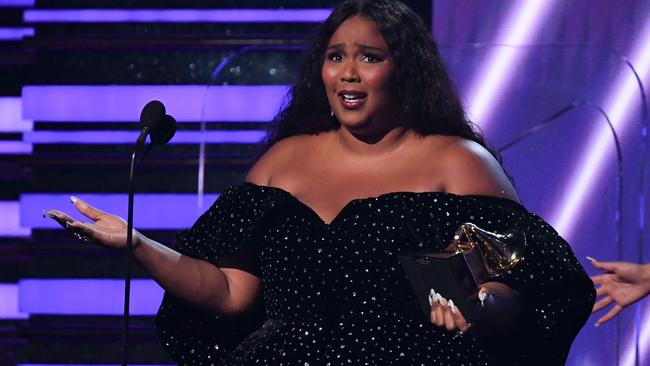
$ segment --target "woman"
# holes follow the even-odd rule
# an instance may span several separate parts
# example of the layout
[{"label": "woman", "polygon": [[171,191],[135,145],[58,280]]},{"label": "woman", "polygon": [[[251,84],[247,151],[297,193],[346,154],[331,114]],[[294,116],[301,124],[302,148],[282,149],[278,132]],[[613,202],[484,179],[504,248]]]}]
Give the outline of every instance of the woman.
[{"label": "woman", "polygon": [[[271,365],[510,364],[562,364],[572,340],[586,320],[594,300],[593,286],[566,244],[551,227],[522,207],[503,169],[465,119],[462,107],[443,69],[436,48],[419,18],[407,7],[396,1],[352,0],[339,5],[325,23],[312,46],[285,108],[276,118],[268,149],[249,172],[245,183],[227,189],[215,203],[177,243],[177,252],[135,232],[135,257],[167,291],[157,319],[161,338],[176,360],[183,364]],[[470,221],[491,232],[516,229],[528,232],[528,257],[511,272],[481,286],[481,292],[489,297],[478,324],[469,325],[458,309],[442,297],[434,296],[429,319],[423,318],[396,254],[413,249],[444,250],[460,224]],[[96,223],[80,223],[55,210],[48,214],[74,231],[109,247],[124,247],[124,221],[77,201],[75,206]]]}]

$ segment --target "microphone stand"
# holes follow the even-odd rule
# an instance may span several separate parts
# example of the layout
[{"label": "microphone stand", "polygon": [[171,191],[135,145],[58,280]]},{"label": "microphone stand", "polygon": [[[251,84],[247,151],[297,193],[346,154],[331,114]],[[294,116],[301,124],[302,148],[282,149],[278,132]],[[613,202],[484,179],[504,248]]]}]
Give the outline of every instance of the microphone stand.
[{"label": "microphone stand", "polygon": [[127,250],[126,261],[127,261],[125,277],[124,298],[123,318],[122,337],[122,366],[127,366],[128,358],[128,335],[130,315],[130,287],[132,267],[133,247],[133,225],[134,189],[135,173],[136,157],[141,148],[145,143],[149,128],[145,127],[137,140],[135,149],[131,156],[128,198],[127,233]]}]

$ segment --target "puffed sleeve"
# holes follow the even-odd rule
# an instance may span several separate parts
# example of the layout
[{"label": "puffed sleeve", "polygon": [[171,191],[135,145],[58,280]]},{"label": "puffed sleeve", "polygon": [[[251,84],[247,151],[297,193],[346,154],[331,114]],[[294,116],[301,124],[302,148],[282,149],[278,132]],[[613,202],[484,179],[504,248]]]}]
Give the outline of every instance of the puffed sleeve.
[{"label": "puffed sleeve", "polygon": [[[277,192],[272,189],[247,183],[228,188],[195,223],[192,228],[178,236],[173,248],[185,255],[216,264],[218,259],[245,250],[249,253],[257,253],[257,235],[264,224],[265,217],[276,204]],[[232,319],[209,314],[182,300],[177,298],[166,292],[156,318],[157,332],[163,346],[177,363],[185,365],[205,365],[207,361],[217,364],[247,336],[262,326],[264,319],[263,306],[258,306],[245,315]]]},{"label": "puffed sleeve", "polygon": [[[452,198],[459,207],[458,214],[450,216],[456,221],[450,227],[456,227],[465,222],[471,222],[486,230],[501,233],[511,230],[518,230],[525,234],[527,242],[523,260],[509,271],[500,276],[496,280],[505,284],[521,294],[523,306],[516,330],[509,339],[488,340],[496,351],[509,358],[509,364],[537,364],[542,359],[544,365],[563,364],[573,340],[588,318],[595,299],[595,290],[592,282],[574,255],[570,246],[551,226],[538,216],[529,212],[521,206],[509,200],[483,196],[458,196]],[[449,230],[448,235],[454,234]]]}]

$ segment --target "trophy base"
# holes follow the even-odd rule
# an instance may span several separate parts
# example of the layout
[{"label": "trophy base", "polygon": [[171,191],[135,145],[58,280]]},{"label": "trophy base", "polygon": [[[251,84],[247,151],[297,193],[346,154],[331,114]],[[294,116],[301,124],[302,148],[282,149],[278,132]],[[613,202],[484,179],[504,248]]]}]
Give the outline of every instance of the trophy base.
[{"label": "trophy base", "polygon": [[479,248],[475,248],[461,253],[455,252],[408,253],[399,255],[400,261],[416,296],[424,315],[429,319],[430,313],[429,293],[432,289],[448,300],[451,299],[461,312],[467,321],[471,323],[476,321],[480,305],[477,297],[480,284],[488,278],[488,274],[484,267]]}]

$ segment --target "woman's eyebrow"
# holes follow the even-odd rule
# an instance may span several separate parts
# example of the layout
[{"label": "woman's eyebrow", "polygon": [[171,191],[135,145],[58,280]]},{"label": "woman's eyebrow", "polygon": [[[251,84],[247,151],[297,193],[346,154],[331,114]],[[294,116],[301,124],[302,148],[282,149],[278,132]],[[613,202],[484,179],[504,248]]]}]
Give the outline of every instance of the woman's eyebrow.
[{"label": "woman's eyebrow", "polygon": [[327,47],[328,51],[329,49],[340,48],[344,46],[344,44],[342,43],[337,43],[339,44],[335,44]]},{"label": "woman's eyebrow", "polygon": [[387,52],[385,50],[379,47],[372,46],[363,44],[359,44],[358,47],[359,48],[363,50],[374,50],[383,52]]},{"label": "woman's eyebrow", "polygon": [[[357,44],[356,46],[360,49],[364,51],[369,50],[374,50],[382,52],[386,52],[386,50],[382,48],[374,46],[363,44]],[[338,43],[327,47],[328,51],[330,49],[337,49],[344,48],[344,43]]]}]

